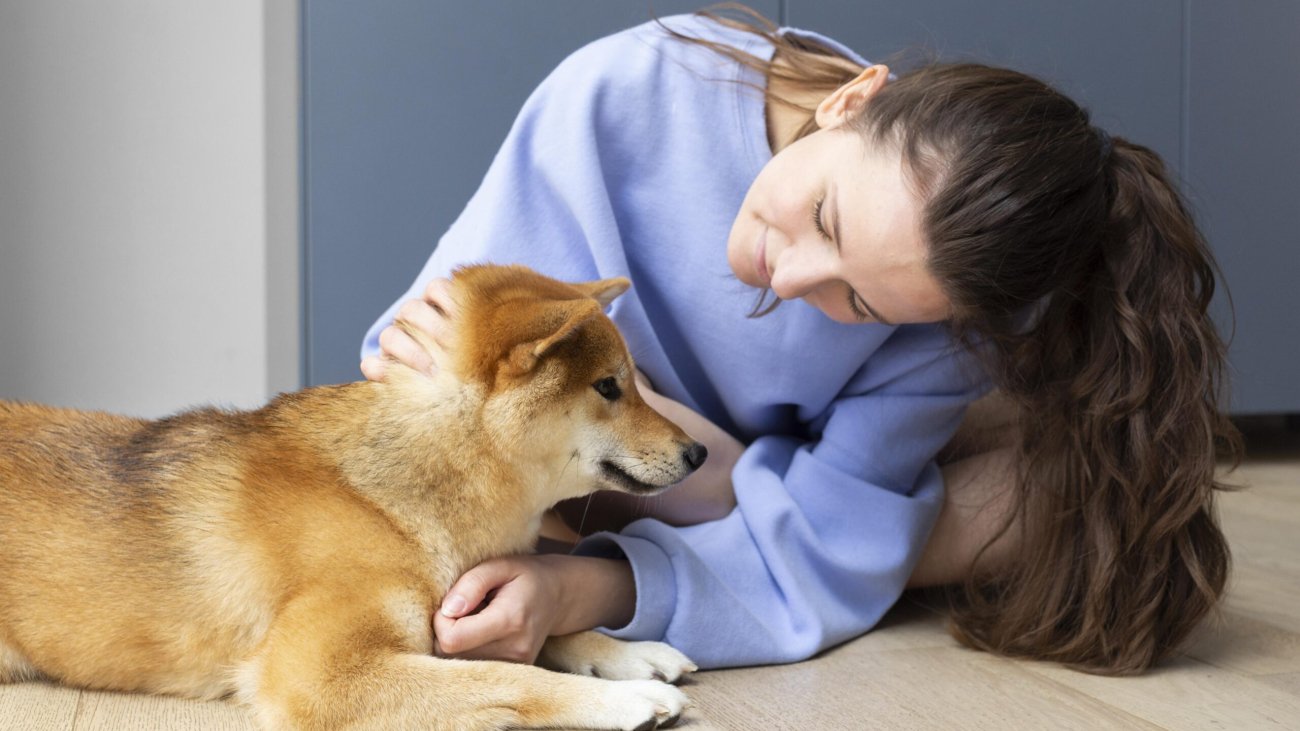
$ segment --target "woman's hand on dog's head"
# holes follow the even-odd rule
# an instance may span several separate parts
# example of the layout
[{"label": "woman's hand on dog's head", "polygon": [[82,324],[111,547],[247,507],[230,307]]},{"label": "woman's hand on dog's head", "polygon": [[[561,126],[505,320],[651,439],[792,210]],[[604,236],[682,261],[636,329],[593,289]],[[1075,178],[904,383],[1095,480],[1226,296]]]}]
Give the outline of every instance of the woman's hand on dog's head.
[{"label": "woman's hand on dog's head", "polygon": [[404,323],[406,329],[415,330],[423,336],[419,341],[396,323],[385,328],[379,335],[380,354],[369,356],[362,360],[360,367],[366,379],[373,381],[383,381],[390,361],[397,361],[423,374],[434,375],[445,361],[454,311],[454,302],[450,294],[450,279],[436,278],[427,285],[422,298],[406,301],[399,310],[396,319]]}]

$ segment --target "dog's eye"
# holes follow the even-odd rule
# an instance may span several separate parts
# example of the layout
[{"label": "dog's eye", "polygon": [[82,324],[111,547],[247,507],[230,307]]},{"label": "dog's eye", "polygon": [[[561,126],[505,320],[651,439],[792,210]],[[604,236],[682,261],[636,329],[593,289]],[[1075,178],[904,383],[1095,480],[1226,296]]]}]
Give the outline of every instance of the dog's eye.
[{"label": "dog's eye", "polygon": [[612,377],[608,377],[598,380],[593,384],[593,388],[604,398],[609,401],[613,401],[619,398],[623,394],[617,383],[616,379]]}]

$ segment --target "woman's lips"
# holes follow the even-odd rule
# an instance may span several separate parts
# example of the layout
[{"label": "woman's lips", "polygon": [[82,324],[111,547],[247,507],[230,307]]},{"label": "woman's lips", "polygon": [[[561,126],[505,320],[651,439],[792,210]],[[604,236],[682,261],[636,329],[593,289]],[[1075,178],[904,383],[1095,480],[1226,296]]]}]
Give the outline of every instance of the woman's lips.
[{"label": "woman's lips", "polygon": [[762,230],[755,244],[755,254],[754,258],[756,274],[760,283],[764,287],[769,287],[771,278],[766,259],[766,239],[768,228],[765,226]]}]

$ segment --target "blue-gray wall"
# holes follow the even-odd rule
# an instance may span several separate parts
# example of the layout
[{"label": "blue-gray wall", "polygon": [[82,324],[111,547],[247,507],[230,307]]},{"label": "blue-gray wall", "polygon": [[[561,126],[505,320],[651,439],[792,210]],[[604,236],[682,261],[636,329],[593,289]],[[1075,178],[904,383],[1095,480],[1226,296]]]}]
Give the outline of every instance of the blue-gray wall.
[{"label": "blue-gray wall", "polygon": [[[1236,307],[1233,409],[1239,413],[1300,412],[1300,330],[1290,295],[1300,274],[1300,131],[1300,4],[1290,0],[1128,0],[967,2],[960,0],[769,0],[753,7],[784,24],[826,32],[876,59],[919,45],[946,59],[982,60],[1028,71],[1055,84],[1093,110],[1097,124],[1158,151],[1179,175],[1224,270]],[[366,328],[409,284],[435,243],[473,192],[527,94],[565,55],[590,40],[650,18],[652,9],[644,0],[479,0],[473,3],[394,1],[369,3],[304,0],[305,377],[312,384],[355,379],[359,343]],[[698,2],[654,2],[652,12],[663,15],[694,10]],[[1228,330],[1223,297],[1215,309]]]}]

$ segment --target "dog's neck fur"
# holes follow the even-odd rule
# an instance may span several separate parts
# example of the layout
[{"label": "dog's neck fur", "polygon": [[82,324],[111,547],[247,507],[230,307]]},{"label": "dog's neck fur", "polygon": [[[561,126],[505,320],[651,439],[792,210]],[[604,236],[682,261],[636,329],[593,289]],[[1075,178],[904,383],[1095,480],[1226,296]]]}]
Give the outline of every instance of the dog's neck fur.
[{"label": "dog's neck fur", "polygon": [[[431,581],[441,594],[464,572],[487,558],[530,551],[536,542],[543,512],[574,489],[562,483],[565,470],[554,470],[554,460],[519,462],[516,449],[497,444],[498,431],[484,426],[483,390],[460,383],[446,373],[432,379],[397,366],[384,383],[357,384],[370,391],[363,425],[350,418],[352,428],[359,428],[363,438],[347,440],[348,448],[339,457],[341,468],[354,489],[381,509],[388,518],[421,546]],[[446,555],[448,546],[454,547],[454,555]]]}]

